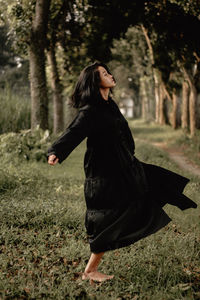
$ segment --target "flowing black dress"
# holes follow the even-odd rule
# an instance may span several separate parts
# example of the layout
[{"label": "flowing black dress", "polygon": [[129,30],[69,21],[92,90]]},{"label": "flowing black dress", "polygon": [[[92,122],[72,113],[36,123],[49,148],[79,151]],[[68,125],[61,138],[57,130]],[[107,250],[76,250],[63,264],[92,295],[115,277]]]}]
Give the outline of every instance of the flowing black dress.
[{"label": "flowing black dress", "polygon": [[84,168],[85,174],[84,191],[87,209],[86,211],[85,224],[92,253],[97,253],[115,249],[129,245],[157,231],[167,225],[171,220],[162,207],[167,203],[177,206],[182,210],[197,206],[194,202],[183,194],[183,190],[189,179],[161,167],[141,162],[134,156],[135,146],[133,138],[127,121],[123,116],[114,100],[110,98],[107,100],[101,99],[97,105],[86,105],[79,109],[79,113],[63,134],[48,150],[48,155],[55,154],[59,159],[60,164],[64,160],[83,139],[87,137],[87,148],[84,159]]}]

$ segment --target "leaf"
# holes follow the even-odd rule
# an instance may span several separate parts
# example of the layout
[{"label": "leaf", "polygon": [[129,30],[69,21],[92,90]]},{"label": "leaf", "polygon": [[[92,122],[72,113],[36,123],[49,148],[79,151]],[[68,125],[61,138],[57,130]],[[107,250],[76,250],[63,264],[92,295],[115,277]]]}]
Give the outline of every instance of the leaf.
[{"label": "leaf", "polygon": [[27,287],[23,289],[25,290],[24,291],[28,294],[30,293],[30,289]]}]

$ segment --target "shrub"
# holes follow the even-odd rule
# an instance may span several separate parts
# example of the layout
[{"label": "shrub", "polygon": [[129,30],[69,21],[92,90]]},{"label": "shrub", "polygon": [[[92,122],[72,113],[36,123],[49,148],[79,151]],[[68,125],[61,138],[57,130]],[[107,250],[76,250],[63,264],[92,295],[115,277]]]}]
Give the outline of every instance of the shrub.
[{"label": "shrub", "polygon": [[48,130],[44,131],[38,128],[33,131],[29,130],[24,130],[19,133],[12,132],[0,135],[0,154],[4,161],[8,162],[12,161],[13,162],[19,162],[19,160],[27,160],[46,161],[46,156],[47,150],[50,144],[50,136]]}]

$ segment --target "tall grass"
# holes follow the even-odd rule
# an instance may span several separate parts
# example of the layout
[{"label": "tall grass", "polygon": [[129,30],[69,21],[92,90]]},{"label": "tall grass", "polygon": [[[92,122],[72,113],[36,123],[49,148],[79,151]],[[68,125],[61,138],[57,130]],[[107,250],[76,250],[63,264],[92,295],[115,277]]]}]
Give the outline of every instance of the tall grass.
[{"label": "tall grass", "polygon": [[27,93],[27,92],[23,94],[21,91],[20,94],[14,93],[8,86],[5,88],[0,90],[0,134],[7,132],[18,132],[23,129],[27,129],[30,128],[30,97]]}]

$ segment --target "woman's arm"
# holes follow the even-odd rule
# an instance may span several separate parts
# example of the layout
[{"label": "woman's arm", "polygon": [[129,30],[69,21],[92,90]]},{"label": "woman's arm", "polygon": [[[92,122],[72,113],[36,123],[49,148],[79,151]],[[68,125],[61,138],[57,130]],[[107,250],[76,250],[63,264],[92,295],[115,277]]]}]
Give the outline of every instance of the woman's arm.
[{"label": "woman's arm", "polygon": [[60,163],[67,158],[72,151],[88,136],[92,129],[93,128],[92,123],[92,113],[93,113],[91,108],[87,106],[87,107],[80,109],[78,114],[72,122],[65,131],[53,144],[48,150],[48,163],[52,165],[56,164],[58,162]]}]

